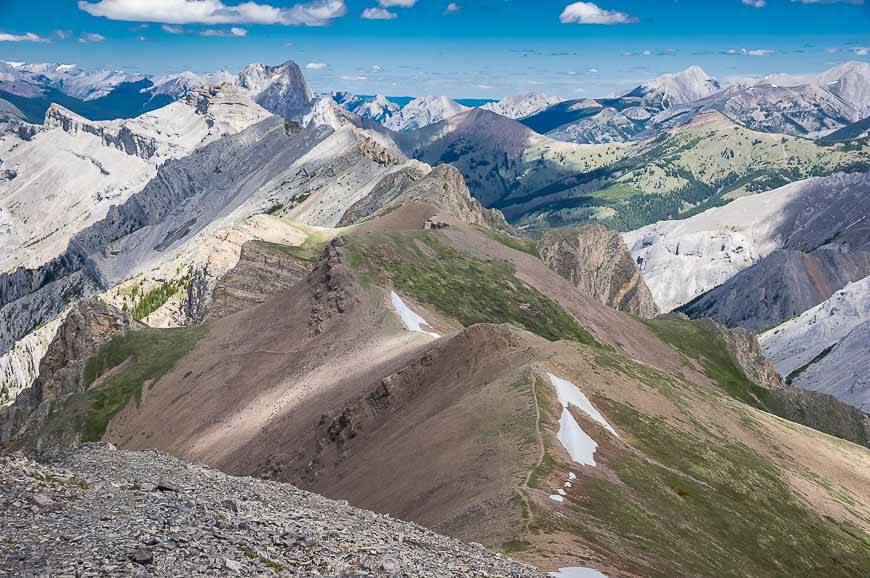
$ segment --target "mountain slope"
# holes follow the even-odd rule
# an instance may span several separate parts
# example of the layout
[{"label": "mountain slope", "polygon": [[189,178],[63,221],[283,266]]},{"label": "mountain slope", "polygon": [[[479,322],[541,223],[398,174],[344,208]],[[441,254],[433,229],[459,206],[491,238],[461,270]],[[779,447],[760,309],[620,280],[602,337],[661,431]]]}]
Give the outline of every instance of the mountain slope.
[{"label": "mountain slope", "polygon": [[24,142],[18,135],[8,135],[0,140],[3,168],[15,171],[15,179],[0,181],[0,228],[5,229],[0,241],[0,270],[7,271],[17,266],[38,266],[61,253],[74,234],[105,216],[110,206],[122,203],[154,177],[159,166],[168,159],[183,157],[196,149],[225,135],[233,134],[268,117],[269,113],[242,95],[234,87],[226,85],[193,91],[183,100],[130,120],[97,122],[88,120],[55,104],[48,110],[43,131]]},{"label": "mountain slope", "polygon": [[[119,451],[105,443],[66,452],[49,465],[17,457],[0,457],[0,496],[11,503],[30,498],[39,503],[36,516],[29,508],[4,508],[0,516],[4,543],[13,544],[6,568],[15,575],[25,575],[37,568],[77,568],[84,573],[148,574],[154,576],[265,575],[294,572],[301,566],[313,567],[327,575],[343,575],[351,572],[382,576],[400,571],[406,575],[509,576],[520,578],[543,578],[542,572],[487,551],[478,545],[463,544],[414,525],[358,509],[282,484],[231,476],[160,453]],[[156,511],[173,519],[173,526],[161,527],[152,520]],[[68,541],[60,536],[88,534],[97,525],[103,530],[82,540]],[[26,530],[21,521],[33,517]],[[34,539],[34,533],[47,538],[41,542]],[[167,546],[175,541],[187,545],[178,547]],[[80,556],[86,547],[89,555]]]},{"label": "mountain slope", "polygon": [[634,229],[664,218],[682,218],[747,194],[761,192],[809,176],[866,170],[870,161],[870,148],[865,140],[822,146],[806,139],[756,132],[740,127],[717,112],[701,114],[688,124],[637,144],[581,145],[556,141],[540,135],[515,122],[481,110],[472,110],[431,126],[399,136],[397,140],[408,155],[432,164],[449,161],[462,171],[473,194],[487,206],[501,209],[513,224],[537,228],[570,225],[594,220],[618,230]]},{"label": "mountain slope", "polygon": [[657,129],[676,126],[689,121],[697,115],[709,111],[718,111],[742,125],[757,131],[789,134],[814,138],[826,135],[860,119],[862,113],[852,105],[820,86],[809,84],[795,87],[781,87],[777,85],[734,86],[703,99],[672,107],[657,115],[650,123]]},{"label": "mountain slope", "polygon": [[[190,354],[164,361],[153,384],[143,388],[140,403],[116,402],[111,413],[95,415],[87,400],[129,384],[136,390],[143,357],[126,361],[131,337],[147,340],[138,347],[157,347],[180,330],[147,330],[116,338],[94,359],[91,387],[70,397],[48,421],[62,427],[65,436],[80,418],[95,424],[91,434],[128,448],[155,447],[232,472],[281,480],[504,550],[547,569],[568,566],[595,567],[614,575],[713,575],[739,561],[741,574],[804,573],[817,569],[830,575],[859,575],[870,566],[861,538],[867,525],[868,450],[779,419],[746,405],[767,390],[749,382],[720,334],[699,332],[686,353],[654,336],[672,336],[683,327],[664,321],[644,323],[588,299],[536,258],[456,219],[443,228],[424,230],[423,204],[413,201],[347,231],[328,245],[313,272],[272,299],[198,328]],[[567,427],[592,443],[579,447],[558,432]],[[45,430],[37,435],[48,448],[61,432]],[[746,538],[761,530],[766,539],[747,550]]]},{"label": "mountain slope", "polygon": [[867,356],[862,353],[861,342],[867,331],[862,326],[870,322],[870,276],[858,281],[848,284],[825,301],[800,315],[764,333],[760,337],[765,353],[776,365],[779,372],[795,386],[829,393],[862,409],[870,408],[870,392],[867,384],[862,383],[863,376],[867,374]]},{"label": "mountain slope", "polygon": [[836,239],[848,241],[852,247],[859,248],[866,246],[867,239],[862,237],[864,215],[869,209],[870,176],[866,174],[853,174],[810,179],[789,184],[773,190],[740,198],[724,206],[711,209],[686,219],[661,221],[623,235],[658,304],[668,311],[725,282],[740,271],[749,267],[778,248],[787,247],[807,251]]}]

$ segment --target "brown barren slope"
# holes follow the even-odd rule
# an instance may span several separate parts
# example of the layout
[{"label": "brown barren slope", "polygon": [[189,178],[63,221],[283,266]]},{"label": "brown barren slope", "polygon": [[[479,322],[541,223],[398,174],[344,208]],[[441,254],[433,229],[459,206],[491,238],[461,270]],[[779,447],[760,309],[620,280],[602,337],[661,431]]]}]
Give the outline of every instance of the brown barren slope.
[{"label": "brown barren slope", "polygon": [[[381,216],[390,226],[364,222],[331,246],[310,276],[264,303],[208,324],[208,334],[160,380],[144,388],[141,404],[132,403],[112,420],[105,438],[128,448],[155,447],[235,473],[278,479],[502,549],[547,569],[578,565],[602,568],[611,576],[677,576],[866,575],[870,569],[867,532],[870,527],[870,451],[768,415],[732,398],[709,371],[665,344],[642,322],[587,299],[533,256],[513,249],[478,229],[455,222],[435,231],[418,228],[439,211],[414,203]],[[620,435],[615,437],[574,406],[570,413],[597,445],[594,467],[575,464],[557,438],[562,410],[547,372],[575,383]],[[392,289],[443,338],[406,331],[390,302]],[[577,476],[561,504],[549,498],[571,474]]]}]

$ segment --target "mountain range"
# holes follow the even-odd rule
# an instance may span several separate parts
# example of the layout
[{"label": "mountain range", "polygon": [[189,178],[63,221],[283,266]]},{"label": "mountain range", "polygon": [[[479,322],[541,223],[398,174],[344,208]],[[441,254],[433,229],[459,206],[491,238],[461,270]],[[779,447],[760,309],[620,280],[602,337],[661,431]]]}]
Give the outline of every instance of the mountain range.
[{"label": "mountain range", "polygon": [[[420,96],[400,105],[383,96],[316,95],[293,61],[276,66],[251,63],[237,75],[154,77],[89,74],[70,68],[7,64],[0,86],[0,448],[69,464],[88,478],[110,479],[145,462],[206,494],[208,469],[177,470],[175,458],[283,485],[221,477],[221,483],[262,490],[291,485],[495,550],[501,557],[483,553],[473,568],[498,566],[530,577],[538,571],[503,559],[508,556],[563,577],[588,571],[609,576],[857,576],[870,574],[870,418],[867,414],[870,143],[861,129],[865,68],[851,64],[799,82],[774,76],[725,86],[696,67],[652,81],[615,98],[563,102],[536,92],[470,108],[442,96]],[[213,505],[190,506],[214,529],[250,530],[242,567],[267,574],[299,561],[254,519],[238,524],[253,494],[211,516]],[[125,92],[130,117],[96,118],[86,112]],[[445,545],[447,575],[469,575],[468,548]],[[27,487],[18,459],[0,464],[11,493]],[[66,517],[76,517],[52,480],[43,480]],[[70,492],[87,501],[109,486],[85,484]],[[146,493],[185,495],[165,480]],[[330,539],[324,534],[292,543],[312,548]],[[34,517],[53,511],[31,495]],[[102,477],[86,465],[88,458],[107,464]],[[174,531],[162,527],[154,532],[162,545]],[[372,515],[347,507],[348,521]]]}]

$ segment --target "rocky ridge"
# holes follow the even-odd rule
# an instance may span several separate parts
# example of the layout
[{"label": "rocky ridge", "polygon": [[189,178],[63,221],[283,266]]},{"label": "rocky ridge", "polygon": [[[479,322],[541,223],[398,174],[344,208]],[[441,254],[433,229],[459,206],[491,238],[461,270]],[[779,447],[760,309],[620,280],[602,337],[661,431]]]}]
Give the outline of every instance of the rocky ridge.
[{"label": "rocky ridge", "polygon": [[117,450],[109,444],[90,444],[58,456],[49,464],[36,463],[20,456],[0,457],[0,532],[4,544],[12,544],[1,561],[5,572],[18,576],[54,575],[245,576],[364,576],[421,577],[427,576],[541,578],[545,574],[474,544],[464,544],[413,524],[359,509],[284,484],[230,476],[200,465],[186,463],[160,452],[130,452]]}]

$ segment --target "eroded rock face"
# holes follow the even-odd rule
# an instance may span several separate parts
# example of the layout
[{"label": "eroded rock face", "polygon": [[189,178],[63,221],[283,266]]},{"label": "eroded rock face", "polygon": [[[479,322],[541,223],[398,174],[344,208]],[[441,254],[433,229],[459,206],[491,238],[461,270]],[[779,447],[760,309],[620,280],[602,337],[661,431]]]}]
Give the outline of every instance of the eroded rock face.
[{"label": "eroded rock face", "polygon": [[507,231],[511,230],[502,213],[495,209],[484,208],[479,201],[472,197],[461,173],[453,165],[441,164],[426,175],[423,164],[418,168],[414,166],[388,175],[373,189],[372,193],[349,208],[342,217],[340,225],[348,225],[358,222],[383,211],[390,210],[407,202],[416,201],[430,204],[442,209],[453,217],[469,224],[479,225],[493,229]]},{"label": "eroded rock face", "polygon": [[99,137],[105,145],[116,148],[130,155],[145,159],[149,159],[157,153],[159,145],[155,138],[135,133],[128,125],[117,126],[113,123],[104,123],[91,121],[56,104],[52,104],[46,112],[44,124],[45,131],[60,128],[69,134],[86,133]]},{"label": "eroded rock face", "polygon": [[748,379],[756,384],[769,389],[781,388],[784,384],[772,362],[766,358],[762,352],[758,339],[754,334],[742,328],[727,329],[720,326],[724,338],[731,352]]},{"label": "eroded rock face", "polygon": [[31,387],[21,392],[13,404],[0,410],[0,444],[5,445],[28,432],[36,432],[47,416],[52,402],[85,389],[84,370],[88,359],[103,345],[119,334],[143,327],[128,314],[95,299],[80,301],[62,323],[41,362],[39,376]]},{"label": "eroded rock face", "polygon": [[272,297],[278,292],[290,287],[304,278],[316,264],[294,256],[287,247],[258,241],[250,241],[243,244],[239,262],[231,271],[217,282],[211,301],[207,308],[206,320],[219,319],[264,302]]},{"label": "eroded rock face", "polygon": [[539,246],[540,257],[548,267],[570,281],[582,292],[615,309],[647,318],[653,317],[659,312],[655,302],[624,242],[619,234],[600,225],[591,225],[573,229],[548,231],[544,233]]}]

